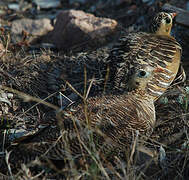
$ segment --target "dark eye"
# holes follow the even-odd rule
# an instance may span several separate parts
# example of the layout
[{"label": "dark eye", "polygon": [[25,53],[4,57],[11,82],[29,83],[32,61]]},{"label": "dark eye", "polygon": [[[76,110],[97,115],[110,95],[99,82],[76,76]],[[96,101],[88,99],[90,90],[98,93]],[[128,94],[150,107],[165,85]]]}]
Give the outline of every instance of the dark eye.
[{"label": "dark eye", "polygon": [[172,21],[171,20],[168,16],[165,20],[167,25],[168,24]]},{"label": "dark eye", "polygon": [[138,77],[143,78],[147,77],[149,73],[143,70],[140,70],[138,73]]}]

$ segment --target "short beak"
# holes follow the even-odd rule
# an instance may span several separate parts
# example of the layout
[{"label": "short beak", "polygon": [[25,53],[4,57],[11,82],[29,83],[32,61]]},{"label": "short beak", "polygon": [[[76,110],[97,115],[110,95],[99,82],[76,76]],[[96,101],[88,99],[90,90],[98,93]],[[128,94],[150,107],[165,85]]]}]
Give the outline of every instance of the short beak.
[{"label": "short beak", "polygon": [[172,18],[173,19],[176,15],[177,17],[177,13],[170,13],[170,14]]}]

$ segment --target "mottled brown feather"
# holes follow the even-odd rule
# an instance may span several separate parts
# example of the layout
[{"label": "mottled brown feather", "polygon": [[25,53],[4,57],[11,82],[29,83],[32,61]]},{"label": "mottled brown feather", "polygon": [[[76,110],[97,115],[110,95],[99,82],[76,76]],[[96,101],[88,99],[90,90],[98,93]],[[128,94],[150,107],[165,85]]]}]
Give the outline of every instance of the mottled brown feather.
[{"label": "mottled brown feather", "polygon": [[[94,135],[95,141],[99,141],[98,142],[97,146],[100,151],[106,152],[114,150],[115,148],[124,149],[129,148],[133,141],[136,135],[136,130],[139,130],[139,135],[148,136],[152,133],[155,122],[155,110],[154,106],[153,99],[148,97],[144,92],[137,90],[139,92],[133,92],[128,94],[107,96],[90,98],[87,101],[87,111],[89,123],[94,132],[93,137]],[[67,151],[66,146],[66,142],[69,142],[69,149],[71,154],[77,154],[81,153],[81,149],[74,123],[75,122],[81,138],[84,143],[89,142],[89,137],[87,137],[87,131],[83,132],[87,124],[85,114],[84,105],[86,103],[80,103],[82,104],[72,106],[62,113],[61,127],[62,131],[57,127],[48,127],[42,130],[38,134],[31,137],[26,140],[19,142],[19,145],[16,145],[12,152],[11,161],[14,164],[15,159],[21,155],[17,155],[18,152],[23,153],[28,152],[28,155],[43,155],[49,159],[64,160],[66,157]],[[97,128],[101,133],[105,135],[105,139],[97,133],[95,133]],[[29,160],[23,156],[22,163],[26,162]],[[109,138],[110,142],[106,144],[106,138]],[[59,139],[57,138],[62,137]]]}]

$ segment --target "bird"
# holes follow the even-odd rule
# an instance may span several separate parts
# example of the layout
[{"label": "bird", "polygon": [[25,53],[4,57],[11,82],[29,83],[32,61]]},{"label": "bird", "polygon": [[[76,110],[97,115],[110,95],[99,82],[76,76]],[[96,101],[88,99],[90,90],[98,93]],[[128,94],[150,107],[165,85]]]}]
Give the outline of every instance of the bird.
[{"label": "bird", "polygon": [[[138,84],[129,84],[129,73],[132,68],[141,64],[145,64],[155,68],[160,68],[162,72],[155,74],[149,85],[147,89],[149,94],[153,97],[155,101],[163,94],[174,80],[177,74],[180,64],[182,52],[181,46],[171,34],[171,31],[174,17],[178,14],[175,13],[159,12],[153,19],[151,23],[149,28],[150,32],[138,32],[130,33],[121,37],[118,41],[113,47],[110,53],[108,60],[109,66],[112,73],[110,79],[114,82],[113,86],[116,92],[121,92],[126,90],[131,91]],[[184,72],[180,74],[185,74]]]},{"label": "bird", "polygon": [[82,102],[74,104],[61,111],[57,126],[45,128],[33,135],[23,138],[17,140],[17,144],[13,144],[6,150],[11,152],[9,158],[9,162],[12,170],[21,166],[21,164],[26,163],[26,164],[37,157],[40,156],[53,160],[64,160],[69,157],[69,153],[75,156],[81,154],[82,150],[87,154],[88,152],[85,147],[85,145],[90,144],[90,133],[92,130],[92,138],[94,141],[98,151],[103,153],[112,152],[119,152],[119,151],[127,148],[131,149],[131,145],[137,136],[147,138],[152,132],[156,120],[155,113],[154,100],[145,89],[155,74],[160,72],[159,69],[154,68],[147,65],[143,65],[138,67],[135,67],[130,74],[131,78],[131,81],[135,80],[138,82],[138,86],[130,92],[117,95],[116,94],[91,97]]}]

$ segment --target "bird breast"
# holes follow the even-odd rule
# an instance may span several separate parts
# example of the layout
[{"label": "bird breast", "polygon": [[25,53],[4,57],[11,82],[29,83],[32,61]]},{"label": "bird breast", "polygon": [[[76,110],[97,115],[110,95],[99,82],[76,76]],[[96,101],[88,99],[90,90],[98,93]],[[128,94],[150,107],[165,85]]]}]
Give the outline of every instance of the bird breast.
[{"label": "bird breast", "polygon": [[[155,120],[155,110],[154,106],[153,99],[144,96],[129,94],[127,95],[118,95],[120,96],[113,95],[100,97],[90,98],[87,101],[87,116],[89,123],[92,127],[97,128],[103,133],[114,141],[120,144],[122,143],[126,146],[130,144],[131,139],[133,132],[135,133],[137,129],[141,134],[150,134],[154,126]],[[84,104],[81,104],[72,108],[76,110],[71,112],[73,117],[81,122],[86,122],[86,112],[83,108]],[[67,122],[68,121],[72,121],[70,115],[68,116],[63,116],[63,121]],[[70,114],[68,109],[68,111],[65,112],[69,112],[65,114]]]}]

